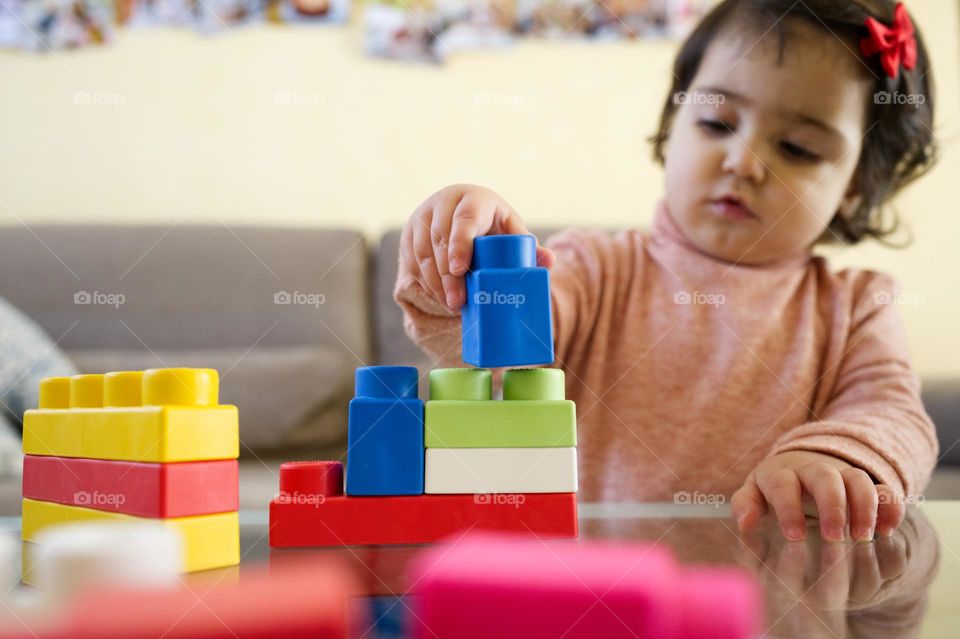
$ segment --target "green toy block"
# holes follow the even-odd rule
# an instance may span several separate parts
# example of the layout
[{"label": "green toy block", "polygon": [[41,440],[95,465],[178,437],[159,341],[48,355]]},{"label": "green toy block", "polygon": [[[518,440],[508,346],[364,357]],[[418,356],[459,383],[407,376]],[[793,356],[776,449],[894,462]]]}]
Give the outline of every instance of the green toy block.
[{"label": "green toy block", "polygon": [[[459,400],[482,401],[491,399],[492,376],[490,370],[471,368],[449,368],[432,370],[429,375],[430,400]],[[564,372],[560,369],[546,368],[530,368],[528,369],[511,369],[504,372],[503,381],[503,397],[505,401],[522,400],[565,400]]]},{"label": "green toy block", "polygon": [[565,400],[565,377],[562,369],[544,368],[535,369],[513,369],[505,371],[503,379],[503,397],[504,401],[525,400]]},{"label": "green toy block", "polygon": [[429,374],[429,388],[431,400],[490,400],[492,395],[492,376],[490,371],[485,369],[465,368],[432,369]]},{"label": "green toy block", "polygon": [[503,378],[504,401],[491,401],[491,374],[489,370],[469,368],[436,369],[430,373],[430,399],[424,407],[425,448],[547,448],[576,446],[576,411],[574,402],[565,399],[563,371],[558,369],[514,369],[506,371]]},{"label": "green toy block", "polygon": [[496,448],[571,447],[576,446],[576,411],[574,402],[569,400],[513,400],[495,401],[431,400],[426,403],[424,418],[426,448]]}]

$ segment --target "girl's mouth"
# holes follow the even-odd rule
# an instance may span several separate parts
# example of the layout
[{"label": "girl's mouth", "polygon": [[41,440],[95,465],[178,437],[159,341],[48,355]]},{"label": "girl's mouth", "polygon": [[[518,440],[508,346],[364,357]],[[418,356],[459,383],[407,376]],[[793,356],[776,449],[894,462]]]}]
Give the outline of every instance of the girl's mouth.
[{"label": "girl's mouth", "polygon": [[726,196],[709,201],[710,210],[717,216],[725,220],[732,221],[741,221],[758,220],[759,218],[741,199],[735,196]]}]

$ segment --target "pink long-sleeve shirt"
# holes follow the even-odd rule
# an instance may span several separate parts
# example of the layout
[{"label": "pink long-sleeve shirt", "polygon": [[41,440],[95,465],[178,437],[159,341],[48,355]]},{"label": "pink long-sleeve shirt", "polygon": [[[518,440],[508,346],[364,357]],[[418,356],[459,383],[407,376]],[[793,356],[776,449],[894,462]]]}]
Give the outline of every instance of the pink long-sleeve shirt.
[{"label": "pink long-sleeve shirt", "polygon": [[[918,378],[911,367],[904,330],[895,303],[897,288],[890,276],[855,268],[832,274],[824,258],[808,256],[763,266],[734,265],[705,254],[688,241],[661,204],[649,235],[630,229],[612,235],[597,231],[568,230],[547,242],[557,255],[551,276],[557,366],[566,372],[567,397],[577,403],[581,499],[588,501],[671,500],[680,492],[730,496],[764,457],[791,450],[817,451],[841,458],[905,495],[923,491],[939,452],[934,428],[920,401]],[[394,295],[404,311],[406,332],[440,366],[463,365],[460,356],[460,318],[429,296],[416,279],[400,271]]]}]

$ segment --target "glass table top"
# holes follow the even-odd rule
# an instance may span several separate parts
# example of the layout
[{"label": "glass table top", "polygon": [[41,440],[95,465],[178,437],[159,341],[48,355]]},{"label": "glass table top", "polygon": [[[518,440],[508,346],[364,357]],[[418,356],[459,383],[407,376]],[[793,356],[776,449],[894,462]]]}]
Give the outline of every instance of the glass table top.
[{"label": "glass table top", "polygon": [[[729,515],[729,506],[678,504],[579,504],[580,539],[564,543],[606,540],[656,542],[669,546],[681,562],[689,564],[738,565],[757,575],[765,595],[765,637],[841,638],[959,637],[960,629],[960,502],[932,501],[909,507],[905,522],[892,537],[865,543],[822,543],[815,520],[809,520],[807,540],[787,543],[771,518],[755,534],[741,535]],[[271,567],[315,557],[336,557],[351,567],[365,594],[350,604],[363,607],[368,622],[357,628],[355,636],[364,638],[405,637],[410,603],[405,575],[408,564],[425,546],[360,546],[319,549],[269,549],[267,511],[240,511],[242,567],[268,563]],[[15,517],[0,522],[0,528],[13,532],[20,524]]]}]

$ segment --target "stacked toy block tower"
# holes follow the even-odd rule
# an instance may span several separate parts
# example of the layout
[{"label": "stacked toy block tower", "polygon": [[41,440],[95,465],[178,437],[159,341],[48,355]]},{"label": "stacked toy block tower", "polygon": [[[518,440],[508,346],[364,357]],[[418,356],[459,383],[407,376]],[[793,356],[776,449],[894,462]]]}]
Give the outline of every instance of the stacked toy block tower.
[{"label": "stacked toy block tower", "polygon": [[536,266],[536,240],[531,236],[500,236],[475,239],[472,268],[466,279],[468,298],[463,311],[463,360],[477,368],[441,369],[430,372],[430,399],[425,406],[418,396],[418,369],[399,366],[362,367],[356,370],[354,399],[350,401],[346,473],[340,462],[292,462],[281,466],[280,493],[270,504],[270,546],[283,547],[430,542],[472,528],[519,532],[557,538],[577,536],[576,494],[577,473],[575,405],[565,399],[563,371],[552,369],[518,369],[505,371],[503,400],[493,400],[491,368],[551,364],[554,358],[548,270]]},{"label": "stacked toy block tower", "polygon": [[503,374],[503,401],[491,401],[491,374],[489,370],[463,368],[432,371],[430,375],[430,397],[425,410],[425,493],[490,493],[494,494],[557,493],[574,493],[577,489],[576,421],[574,402],[565,399],[563,371],[556,369],[512,369]]},{"label": "stacked toy block tower", "polygon": [[39,407],[24,414],[23,541],[32,542],[41,530],[51,526],[91,520],[152,521],[177,530],[183,542],[182,570],[188,572],[239,564],[238,487],[238,412],[235,406],[219,405],[219,381],[215,369],[153,369],[45,379],[40,384]]}]

